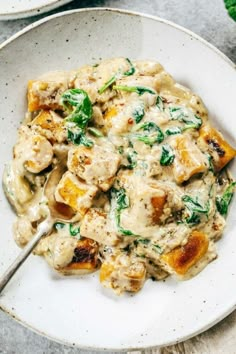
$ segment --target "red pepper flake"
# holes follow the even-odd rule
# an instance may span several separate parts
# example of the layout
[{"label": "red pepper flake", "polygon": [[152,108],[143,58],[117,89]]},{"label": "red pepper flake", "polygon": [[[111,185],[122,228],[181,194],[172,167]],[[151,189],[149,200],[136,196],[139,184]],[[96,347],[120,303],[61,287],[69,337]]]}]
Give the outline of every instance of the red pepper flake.
[{"label": "red pepper flake", "polygon": [[128,120],[128,124],[133,124],[134,122],[133,118],[129,118]]}]

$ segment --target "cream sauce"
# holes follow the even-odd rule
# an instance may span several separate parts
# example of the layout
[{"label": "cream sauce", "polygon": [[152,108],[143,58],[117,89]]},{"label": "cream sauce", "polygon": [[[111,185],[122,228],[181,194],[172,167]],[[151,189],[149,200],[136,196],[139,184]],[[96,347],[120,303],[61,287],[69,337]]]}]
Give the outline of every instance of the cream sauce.
[{"label": "cream sauce", "polygon": [[[226,219],[217,210],[215,200],[229,184],[228,177],[219,185],[218,174],[212,172],[207,147],[199,140],[200,128],[208,122],[207,110],[199,97],[184,86],[177,84],[158,62],[146,61],[130,61],[123,58],[105,60],[96,66],[85,66],[77,71],[49,73],[32,82],[32,93],[39,106],[33,113],[27,113],[27,118],[19,130],[19,137],[14,149],[14,160],[6,167],[3,180],[5,193],[19,216],[14,225],[15,240],[20,246],[24,246],[31,238],[39,222],[48,214],[47,198],[42,193],[49,169],[66,159],[67,169],[56,189],[55,196],[57,201],[68,205],[77,211],[80,230],[79,237],[93,239],[99,244],[101,265],[100,279],[104,286],[112,287],[118,294],[124,291],[138,291],[149,276],[161,280],[171,273],[181,279],[188,279],[204,268],[216,255],[214,243],[222,234]],[[92,142],[92,146],[75,145],[68,137],[65,117],[70,113],[62,106],[61,96],[64,91],[71,88],[77,88],[85,90],[93,105],[93,111],[89,126],[99,132],[98,136],[87,128],[86,136]],[[53,268],[62,272],[74,260],[78,239],[71,235],[71,225],[66,225],[61,228],[53,229],[52,233],[43,239],[36,248],[35,253],[44,256]],[[202,232],[209,245],[205,253],[180,277],[176,268],[166,261],[163,256],[178,248],[186,246],[194,229]],[[110,79],[112,84],[103,89]]]}]

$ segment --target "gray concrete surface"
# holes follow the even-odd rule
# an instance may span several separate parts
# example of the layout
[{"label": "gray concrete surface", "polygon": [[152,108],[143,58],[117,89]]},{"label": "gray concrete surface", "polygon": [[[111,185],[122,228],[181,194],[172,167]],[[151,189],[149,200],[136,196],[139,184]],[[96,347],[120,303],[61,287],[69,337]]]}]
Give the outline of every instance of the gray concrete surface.
[{"label": "gray concrete surface", "polygon": [[[99,6],[129,9],[159,16],[177,23],[195,32],[213,44],[228,56],[232,60],[236,63],[236,24],[228,17],[223,4],[223,0],[212,0],[208,1],[204,0],[95,0],[91,1],[81,0],[76,0],[69,4],[49,13],[50,14],[65,10],[78,8]],[[60,353],[73,354],[78,353],[85,354],[85,352],[63,346],[41,337],[18,324],[4,314],[0,310],[0,354],[56,354]],[[29,24],[43,17],[47,16],[47,14],[26,19],[2,22],[0,20],[0,43],[8,38],[12,35]],[[161,353],[173,353],[168,350]]]}]

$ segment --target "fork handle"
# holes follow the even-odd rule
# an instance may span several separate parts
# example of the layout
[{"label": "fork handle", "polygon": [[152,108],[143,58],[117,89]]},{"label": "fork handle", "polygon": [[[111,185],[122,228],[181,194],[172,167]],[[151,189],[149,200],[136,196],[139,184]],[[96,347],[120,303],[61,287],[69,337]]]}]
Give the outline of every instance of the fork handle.
[{"label": "fork handle", "polygon": [[34,236],[27,245],[23,249],[15,260],[0,278],[0,294],[15,273],[20,267],[27,258],[43,236],[47,234],[48,234],[51,229],[53,224],[50,220],[46,219],[38,226],[38,230]]}]

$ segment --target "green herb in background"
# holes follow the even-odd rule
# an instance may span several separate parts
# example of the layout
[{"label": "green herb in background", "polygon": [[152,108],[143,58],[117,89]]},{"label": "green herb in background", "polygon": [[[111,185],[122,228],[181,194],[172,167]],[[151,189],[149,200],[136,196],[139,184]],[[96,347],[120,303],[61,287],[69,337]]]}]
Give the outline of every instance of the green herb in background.
[{"label": "green herb in background", "polygon": [[227,10],[230,17],[236,21],[236,0],[224,0],[225,6]]}]

